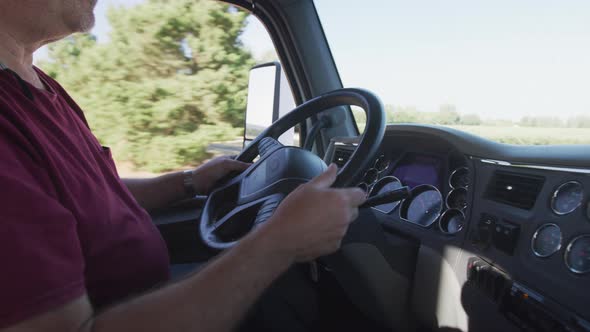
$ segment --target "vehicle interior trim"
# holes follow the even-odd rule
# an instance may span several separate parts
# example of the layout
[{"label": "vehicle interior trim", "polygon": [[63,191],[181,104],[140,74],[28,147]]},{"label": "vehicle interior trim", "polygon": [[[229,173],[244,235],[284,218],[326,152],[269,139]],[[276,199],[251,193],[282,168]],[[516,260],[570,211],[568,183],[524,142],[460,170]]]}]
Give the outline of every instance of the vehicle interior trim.
[{"label": "vehicle interior trim", "polygon": [[544,170],[550,171],[563,172],[568,172],[582,174],[590,174],[590,169],[577,168],[567,167],[561,167],[540,165],[516,163],[506,161],[487,159],[481,159],[473,156],[469,158],[478,160],[483,163],[504,166],[519,168],[524,168]]}]

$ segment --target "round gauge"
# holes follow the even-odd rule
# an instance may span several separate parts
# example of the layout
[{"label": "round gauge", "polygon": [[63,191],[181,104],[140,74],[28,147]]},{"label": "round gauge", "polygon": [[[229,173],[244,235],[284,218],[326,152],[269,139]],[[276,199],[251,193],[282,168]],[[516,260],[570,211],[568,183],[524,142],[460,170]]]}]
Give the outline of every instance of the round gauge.
[{"label": "round gauge", "polygon": [[439,223],[440,230],[445,233],[450,235],[455,234],[459,232],[464,228],[465,222],[465,217],[462,211],[457,209],[449,209],[442,214]]},{"label": "round gauge", "polygon": [[413,188],[411,192],[410,198],[403,201],[400,211],[400,216],[405,220],[423,227],[429,227],[437,220],[441,213],[443,208],[443,198],[439,191],[436,187],[429,185],[420,185]]},{"label": "round gauge", "polygon": [[452,189],[461,188],[468,188],[470,184],[469,173],[469,169],[466,167],[462,167],[457,169],[452,172],[449,178],[449,184]]},{"label": "round gauge", "polygon": [[368,194],[369,190],[369,186],[365,183],[363,182],[359,184],[358,185],[357,187],[361,189],[366,193]]},{"label": "round gauge", "polygon": [[[402,187],[400,180],[393,176],[388,176],[379,180],[375,185],[371,191],[371,196],[375,196],[386,192],[398,189]],[[401,202],[397,201],[396,202],[388,203],[376,206],[374,208],[384,213],[389,213],[393,211]]]},{"label": "round gauge", "polygon": [[551,208],[554,213],[558,215],[565,215],[570,213],[577,209],[581,204],[583,200],[584,193],[582,184],[576,181],[571,181],[563,184],[558,187],[553,193],[551,200]]},{"label": "round gauge", "polygon": [[570,271],[579,274],[584,274],[590,272],[590,235],[582,235],[573,239],[569,244],[566,249],[565,256],[565,262]]},{"label": "round gauge", "polygon": [[459,189],[454,189],[450,192],[449,193],[446,198],[446,204],[447,208],[451,209],[455,209],[464,210],[467,208],[467,189],[463,188],[457,188]]},{"label": "round gauge", "polygon": [[370,168],[365,174],[364,179],[363,181],[369,185],[371,185],[377,180],[378,176],[378,171],[374,168]]},{"label": "round gauge", "polygon": [[378,172],[382,172],[386,170],[389,166],[389,160],[383,155],[381,155],[376,161],[374,167]]},{"label": "round gauge", "polygon": [[560,229],[558,225],[551,223],[545,224],[539,227],[533,235],[531,244],[533,253],[539,257],[548,257],[555,253],[561,249],[562,241],[562,234]]}]

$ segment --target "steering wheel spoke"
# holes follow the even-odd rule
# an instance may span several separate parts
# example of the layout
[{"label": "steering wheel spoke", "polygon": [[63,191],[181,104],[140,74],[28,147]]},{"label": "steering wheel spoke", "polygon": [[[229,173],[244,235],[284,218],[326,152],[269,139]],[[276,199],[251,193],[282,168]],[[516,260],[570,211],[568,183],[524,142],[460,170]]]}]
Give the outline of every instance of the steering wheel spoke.
[{"label": "steering wheel spoke", "polygon": [[285,196],[281,194],[276,194],[268,197],[262,205],[259,210],[254,223],[255,227],[260,225],[268,220],[272,216],[279,205]]},{"label": "steering wheel spoke", "polygon": [[[201,232],[206,240],[213,241],[218,241],[225,244],[229,247],[250,230],[255,227],[267,221],[272,215],[284,197],[282,194],[274,194],[245,204],[236,206],[228,212],[224,212],[223,216],[207,225],[201,225]],[[223,246],[217,249],[224,249]]]},{"label": "steering wheel spoke", "polygon": [[260,142],[258,146],[259,156],[260,154],[261,159],[266,157],[271,154],[278,149],[284,146],[284,145],[275,139],[270,137],[264,137]]}]

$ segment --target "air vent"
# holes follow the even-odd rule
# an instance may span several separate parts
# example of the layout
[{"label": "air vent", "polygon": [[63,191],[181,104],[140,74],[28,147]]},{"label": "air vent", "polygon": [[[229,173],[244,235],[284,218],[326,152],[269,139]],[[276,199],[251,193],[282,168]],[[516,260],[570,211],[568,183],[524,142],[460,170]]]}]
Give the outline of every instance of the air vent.
[{"label": "air vent", "polygon": [[350,158],[354,150],[354,147],[350,149],[343,147],[338,147],[335,149],[334,156],[332,162],[336,164],[339,168],[343,167],[348,161]]},{"label": "air vent", "polygon": [[509,172],[501,171],[496,171],[493,175],[488,185],[486,193],[486,198],[501,203],[510,205],[519,208],[529,210],[534,206],[539,193],[542,188],[544,181],[544,177]]}]

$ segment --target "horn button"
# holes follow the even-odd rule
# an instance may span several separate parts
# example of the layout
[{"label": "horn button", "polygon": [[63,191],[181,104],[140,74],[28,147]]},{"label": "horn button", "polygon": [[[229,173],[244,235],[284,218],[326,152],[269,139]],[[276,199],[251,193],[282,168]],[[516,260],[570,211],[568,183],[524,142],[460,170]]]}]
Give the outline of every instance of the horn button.
[{"label": "horn button", "polygon": [[284,147],[285,146],[276,149],[255,164],[253,168],[249,170],[243,179],[240,190],[240,205],[272,194],[279,193],[286,195],[301,184],[310,180],[324,171],[327,167],[323,160],[311,152],[297,147]]}]

